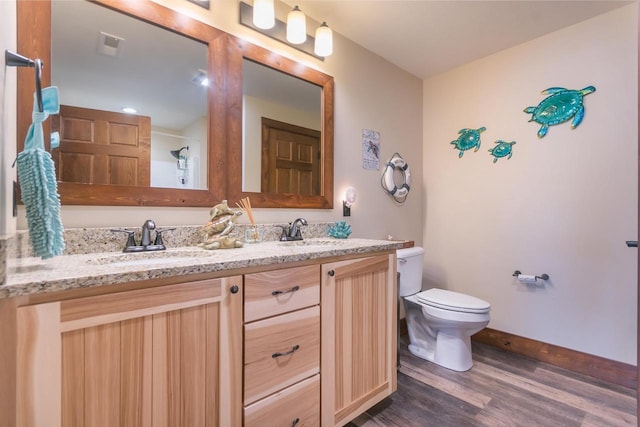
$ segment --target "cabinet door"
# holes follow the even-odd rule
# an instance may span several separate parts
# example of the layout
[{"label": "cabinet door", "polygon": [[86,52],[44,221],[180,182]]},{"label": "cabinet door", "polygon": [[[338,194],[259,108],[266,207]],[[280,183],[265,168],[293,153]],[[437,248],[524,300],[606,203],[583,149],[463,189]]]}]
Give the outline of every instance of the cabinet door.
[{"label": "cabinet door", "polygon": [[321,414],[323,426],[342,426],[396,390],[396,327],[397,321],[395,255],[389,254],[322,265],[321,302],[322,313]]},{"label": "cabinet door", "polygon": [[18,308],[18,426],[72,427],[129,426],[240,426],[242,414],[242,348],[242,276],[223,279],[215,279],[130,291]]}]

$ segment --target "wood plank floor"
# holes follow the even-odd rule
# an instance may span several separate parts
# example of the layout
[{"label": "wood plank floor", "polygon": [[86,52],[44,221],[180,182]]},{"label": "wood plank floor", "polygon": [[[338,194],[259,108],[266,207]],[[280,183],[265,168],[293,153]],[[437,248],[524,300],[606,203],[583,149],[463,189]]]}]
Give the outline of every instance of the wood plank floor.
[{"label": "wood plank floor", "polygon": [[636,394],[634,390],[599,380],[482,344],[473,343],[474,368],[466,372],[455,372],[415,357],[408,352],[406,344],[402,345],[400,357],[401,366],[398,375],[398,389],[396,393],[347,425],[351,427],[407,427],[412,426],[421,427],[508,426],[591,427],[622,426],[636,426]]}]

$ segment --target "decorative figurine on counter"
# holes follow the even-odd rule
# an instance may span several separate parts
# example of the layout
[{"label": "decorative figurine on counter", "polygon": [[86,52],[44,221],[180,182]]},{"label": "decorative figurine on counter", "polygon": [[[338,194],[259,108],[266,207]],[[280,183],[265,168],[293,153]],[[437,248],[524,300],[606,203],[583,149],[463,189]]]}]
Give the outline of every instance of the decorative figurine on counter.
[{"label": "decorative figurine on counter", "polygon": [[474,152],[477,152],[480,147],[481,143],[480,138],[480,134],[486,130],[486,127],[481,127],[477,129],[471,129],[467,128],[459,130],[459,137],[455,140],[450,142],[450,144],[454,145],[454,149],[460,150],[459,154],[459,158],[462,158],[464,151],[474,148]]},{"label": "decorative figurine on counter", "polygon": [[537,134],[539,138],[543,138],[547,133],[550,126],[566,122],[572,118],[571,128],[574,129],[580,124],[584,116],[584,107],[583,102],[584,96],[594,92],[596,90],[594,86],[588,86],[581,90],[571,90],[559,87],[555,87],[549,88],[541,92],[544,95],[550,95],[539,103],[536,107],[531,106],[524,109],[525,113],[532,114],[530,121],[536,122],[542,125]]},{"label": "decorative figurine on counter", "polygon": [[330,237],[342,239],[346,239],[352,233],[350,225],[347,224],[346,221],[339,221],[333,225],[328,228],[328,233]]},{"label": "decorative figurine on counter", "polygon": [[203,242],[199,246],[205,249],[215,249],[238,248],[243,246],[243,242],[235,237],[228,236],[234,228],[236,220],[243,213],[240,211],[234,211],[227,205],[227,200],[223,200],[220,204],[214,206],[210,211],[210,220],[203,228],[204,233],[203,238]]},{"label": "decorative figurine on counter", "polygon": [[506,142],[502,140],[496,140],[494,144],[499,144],[490,149],[488,151],[494,156],[493,163],[497,162],[499,158],[507,157],[507,160],[511,158],[513,153],[512,150],[512,146],[516,144],[515,140],[511,142]]}]

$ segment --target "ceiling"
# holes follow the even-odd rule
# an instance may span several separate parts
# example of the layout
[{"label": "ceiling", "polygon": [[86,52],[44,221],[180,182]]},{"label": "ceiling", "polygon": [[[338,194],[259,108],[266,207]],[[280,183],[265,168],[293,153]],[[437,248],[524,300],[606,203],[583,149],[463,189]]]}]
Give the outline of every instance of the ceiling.
[{"label": "ceiling", "polygon": [[[152,116],[154,125],[178,130],[206,112],[206,91],[191,82],[195,72],[206,68],[206,46],[88,2],[55,1],[52,8],[53,41],[52,46],[52,83],[60,87],[61,103],[118,112],[124,106],[138,107],[138,114]],[[307,15],[318,21],[326,21],[334,30],[417,77],[424,79],[455,67],[632,2],[628,1],[497,1],[341,0],[284,0],[285,4],[298,4]],[[124,48],[113,57],[98,52],[97,47],[101,45],[100,32],[122,37]],[[262,87],[273,88],[276,83],[265,83],[266,75],[256,79]],[[302,87],[292,92],[300,99]],[[307,28],[311,34],[315,28]]]},{"label": "ceiling", "polygon": [[[428,78],[466,63],[530,40],[633,2],[629,1],[541,1],[489,1],[381,0],[283,0],[286,4],[299,6],[304,13],[318,22],[326,21],[332,29],[401,68],[422,79]],[[307,29],[310,34],[316,29]]]}]

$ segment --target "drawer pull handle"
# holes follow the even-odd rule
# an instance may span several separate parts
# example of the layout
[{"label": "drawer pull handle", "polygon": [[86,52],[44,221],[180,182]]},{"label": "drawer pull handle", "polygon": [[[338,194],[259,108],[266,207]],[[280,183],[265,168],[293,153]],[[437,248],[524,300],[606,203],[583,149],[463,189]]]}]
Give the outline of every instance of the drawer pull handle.
[{"label": "drawer pull handle", "polygon": [[278,358],[276,357],[286,356],[291,354],[298,350],[300,347],[300,345],[297,345],[297,344],[293,346],[291,350],[288,351],[283,353],[277,352],[272,354],[272,358]]},{"label": "drawer pull handle", "polygon": [[293,420],[291,427],[294,427],[299,423],[300,419],[298,418],[297,418]]},{"label": "drawer pull handle", "polygon": [[283,291],[279,290],[276,290],[272,292],[272,295],[275,296],[282,295],[280,294],[292,293],[299,290],[300,288],[301,287],[297,285],[289,289]]}]

